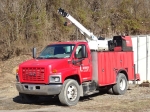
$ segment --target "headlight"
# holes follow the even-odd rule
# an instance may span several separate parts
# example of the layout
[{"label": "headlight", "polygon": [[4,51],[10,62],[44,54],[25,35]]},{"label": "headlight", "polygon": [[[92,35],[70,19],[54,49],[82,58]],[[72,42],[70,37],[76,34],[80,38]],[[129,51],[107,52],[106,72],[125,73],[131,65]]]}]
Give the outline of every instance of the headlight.
[{"label": "headlight", "polygon": [[49,83],[61,83],[62,82],[61,79],[61,75],[50,75],[49,79]]}]

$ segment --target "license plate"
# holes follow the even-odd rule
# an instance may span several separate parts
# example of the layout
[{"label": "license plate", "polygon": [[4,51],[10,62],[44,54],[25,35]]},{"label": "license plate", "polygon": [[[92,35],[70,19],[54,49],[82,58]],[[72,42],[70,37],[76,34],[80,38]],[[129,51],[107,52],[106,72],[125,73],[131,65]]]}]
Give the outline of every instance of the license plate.
[{"label": "license plate", "polygon": [[29,85],[28,88],[30,90],[35,90],[35,86]]}]

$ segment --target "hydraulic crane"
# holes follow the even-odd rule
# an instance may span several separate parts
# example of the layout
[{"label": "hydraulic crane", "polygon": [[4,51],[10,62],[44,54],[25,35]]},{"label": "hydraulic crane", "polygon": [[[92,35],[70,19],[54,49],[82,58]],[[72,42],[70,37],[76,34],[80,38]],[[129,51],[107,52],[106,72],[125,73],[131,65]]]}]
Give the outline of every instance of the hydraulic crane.
[{"label": "hydraulic crane", "polygon": [[[103,50],[108,50],[108,41],[106,40],[98,40],[98,37],[93,34],[93,33],[88,30],[80,23],[68,13],[67,12],[66,13],[64,9],[60,8],[58,9],[58,13],[62,15],[62,16],[66,18],[78,28],[81,33],[81,34],[85,36],[85,39],[88,43],[91,50],[98,50],[96,51]],[[67,23],[64,24],[67,25]]]}]

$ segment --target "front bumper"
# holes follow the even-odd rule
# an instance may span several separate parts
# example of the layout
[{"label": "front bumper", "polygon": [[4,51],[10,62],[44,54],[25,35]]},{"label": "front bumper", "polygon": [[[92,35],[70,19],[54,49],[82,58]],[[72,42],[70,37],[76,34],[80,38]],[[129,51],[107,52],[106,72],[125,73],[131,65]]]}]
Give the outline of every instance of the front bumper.
[{"label": "front bumper", "polygon": [[41,95],[55,95],[59,94],[62,88],[62,84],[54,84],[46,85],[42,84],[44,85],[40,84],[26,84],[16,83],[16,87],[19,92],[22,93],[26,94]]}]

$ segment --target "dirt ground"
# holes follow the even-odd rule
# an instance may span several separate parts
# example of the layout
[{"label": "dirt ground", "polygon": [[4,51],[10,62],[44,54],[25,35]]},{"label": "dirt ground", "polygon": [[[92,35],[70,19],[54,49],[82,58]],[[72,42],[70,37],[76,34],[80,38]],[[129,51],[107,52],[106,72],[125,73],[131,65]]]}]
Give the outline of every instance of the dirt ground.
[{"label": "dirt ground", "polygon": [[22,56],[20,57],[16,57],[7,61],[3,62],[0,62],[0,85],[1,83],[0,90],[0,110],[1,112],[5,112],[10,111],[15,112],[19,111],[20,112],[31,112],[36,111],[41,112],[45,111],[54,112],[65,112],[63,111],[72,112],[78,112],[76,111],[83,112],[150,112],[150,88],[148,87],[140,87],[137,85],[129,85],[129,89],[125,95],[115,95],[104,93],[97,93],[97,94],[86,97],[81,98],[78,104],[70,107],[62,106],[58,99],[59,98],[41,97],[37,103],[33,104],[24,104],[21,100],[16,89],[15,84],[15,70],[20,62],[25,61],[25,60],[31,58],[28,56]]}]

